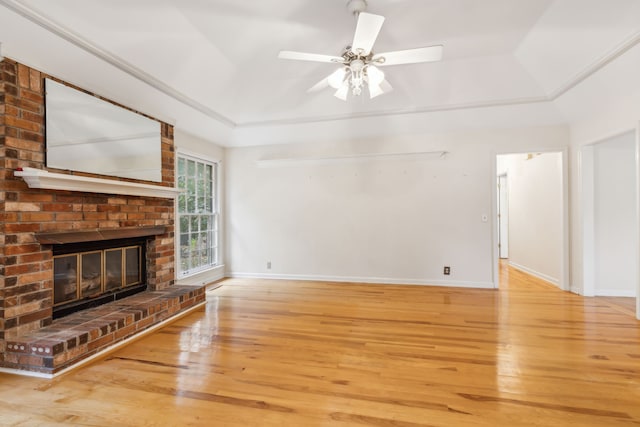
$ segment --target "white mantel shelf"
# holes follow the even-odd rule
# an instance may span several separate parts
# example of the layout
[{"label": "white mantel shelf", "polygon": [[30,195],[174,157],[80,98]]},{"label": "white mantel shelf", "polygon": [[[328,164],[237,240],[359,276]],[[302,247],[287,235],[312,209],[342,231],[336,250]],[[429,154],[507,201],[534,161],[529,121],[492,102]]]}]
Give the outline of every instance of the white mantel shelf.
[{"label": "white mantel shelf", "polygon": [[122,181],[56,173],[52,173],[47,171],[34,168],[25,167],[20,170],[13,171],[15,176],[22,177],[30,188],[32,188],[86,192],[108,194],[129,195],[176,199],[174,198],[182,191],[176,188]]}]

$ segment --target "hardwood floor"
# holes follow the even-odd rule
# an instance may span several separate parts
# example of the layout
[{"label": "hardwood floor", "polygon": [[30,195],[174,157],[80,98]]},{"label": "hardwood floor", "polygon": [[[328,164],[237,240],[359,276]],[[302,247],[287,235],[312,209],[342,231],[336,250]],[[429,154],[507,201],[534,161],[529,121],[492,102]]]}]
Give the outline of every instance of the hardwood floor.
[{"label": "hardwood floor", "polygon": [[503,266],[501,290],[233,279],[208,294],[208,306],[92,364],[51,381],[0,374],[0,425],[183,426],[322,426],[327,425],[418,426],[640,426],[640,322],[604,300],[569,294],[516,270]]}]

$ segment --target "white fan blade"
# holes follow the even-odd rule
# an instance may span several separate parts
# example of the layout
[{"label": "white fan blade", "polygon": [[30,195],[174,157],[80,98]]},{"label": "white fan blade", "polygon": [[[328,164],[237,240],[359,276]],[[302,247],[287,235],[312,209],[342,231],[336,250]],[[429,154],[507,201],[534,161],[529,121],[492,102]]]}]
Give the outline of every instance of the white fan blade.
[{"label": "white fan blade", "polygon": [[355,54],[365,56],[369,55],[384,21],[386,19],[382,16],[361,12],[359,15],[351,50]]},{"label": "white fan blade", "polygon": [[349,88],[349,86],[348,82],[345,82],[334,94],[334,96],[344,101],[348,100],[347,99],[348,92]]},{"label": "white fan blade", "polygon": [[383,80],[379,85],[369,85],[369,91],[371,100],[372,99],[378,96],[389,92],[393,90],[392,86],[389,84],[387,80]]},{"label": "white fan blade", "polygon": [[343,63],[345,58],[333,56],[318,54],[308,53],[289,51],[280,51],[277,58],[284,59],[294,60],[311,61],[317,62],[336,63]]},{"label": "white fan blade", "polygon": [[306,91],[309,93],[317,92],[326,88],[329,86],[328,79],[328,77],[325,77],[310,88]]},{"label": "white fan blade", "polygon": [[413,49],[389,52],[377,54],[373,57],[373,61],[383,58],[385,59],[381,62],[376,63],[377,66],[384,66],[428,62],[439,61],[442,57],[443,46],[440,45],[433,46]]}]

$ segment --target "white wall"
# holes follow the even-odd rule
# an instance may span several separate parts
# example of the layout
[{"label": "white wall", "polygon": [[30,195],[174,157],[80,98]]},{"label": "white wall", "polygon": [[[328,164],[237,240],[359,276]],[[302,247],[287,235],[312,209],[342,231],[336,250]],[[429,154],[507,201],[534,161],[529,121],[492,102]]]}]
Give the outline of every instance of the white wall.
[{"label": "white wall", "polygon": [[626,296],[636,296],[636,273],[638,266],[637,250],[636,193],[635,134],[629,133],[594,145],[594,270],[595,295]]},{"label": "white wall", "polygon": [[[181,153],[190,155],[214,162],[219,162],[218,187],[220,206],[224,209],[225,203],[225,170],[224,165],[225,149],[214,143],[188,133],[176,128],[174,132],[174,141],[176,154]],[[223,210],[219,221],[219,247],[222,248],[219,255],[221,265],[213,269],[180,279],[177,283],[183,285],[194,285],[207,284],[220,279],[224,277],[224,265],[225,231],[224,229],[225,219]],[[177,252],[178,248],[176,244],[176,261],[178,258]]]},{"label": "white wall", "polygon": [[507,173],[508,180],[509,220],[509,263],[513,266],[557,285],[560,283],[562,271],[562,248],[563,244],[562,221],[562,153],[530,153],[533,155],[524,154],[498,155],[498,174]]},{"label": "white wall", "polygon": [[[610,138],[636,129],[640,120],[640,81],[637,77],[637,71],[640,67],[640,45],[636,45],[608,64],[599,71],[572,89],[554,102],[569,124],[571,145],[570,152],[571,210],[571,290],[581,294],[585,293],[585,270],[589,271],[593,267],[591,259],[585,259],[585,249],[593,243],[588,241],[590,236],[585,236],[585,221],[590,221],[589,214],[583,208],[584,203],[590,204],[589,196],[583,187],[585,178],[584,173],[593,159],[586,156],[585,147]],[[637,314],[640,319],[640,297],[637,301],[638,308]]]},{"label": "white wall", "polygon": [[[406,136],[391,139],[226,149],[228,275],[239,276],[285,277],[368,282],[438,284],[493,287],[492,252],[495,172],[493,162],[496,152],[515,147],[522,149],[561,149],[569,141],[566,127],[547,127],[526,129]],[[448,151],[446,158],[424,155],[353,158],[349,160],[317,160],[365,154],[402,153],[436,150]],[[443,276],[444,265],[451,267],[451,276]],[[269,159],[291,159],[287,161],[263,161]],[[272,262],[272,269],[267,269],[267,261]]]}]

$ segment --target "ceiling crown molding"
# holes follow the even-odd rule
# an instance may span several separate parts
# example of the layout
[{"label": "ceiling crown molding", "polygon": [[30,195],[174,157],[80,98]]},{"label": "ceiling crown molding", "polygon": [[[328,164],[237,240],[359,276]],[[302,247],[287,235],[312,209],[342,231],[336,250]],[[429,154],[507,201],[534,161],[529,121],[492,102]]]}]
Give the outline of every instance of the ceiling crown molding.
[{"label": "ceiling crown molding", "polygon": [[550,101],[554,101],[569,91],[619,57],[635,46],[640,42],[640,31],[634,33],[611,50],[603,55],[580,72],[575,75],[561,86],[551,92],[548,96]]},{"label": "ceiling crown molding", "polygon": [[535,97],[490,100],[481,102],[461,104],[454,104],[391,110],[344,114],[340,115],[333,115],[319,116],[308,118],[286,119],[246,122],[237,125],[237,128],[247,128],[265,126],[275,126],[325,122],[381,117],[386,116],[396,116],[447,111],[455,111],[460,110],[484,108],[541,103],[550,101],[549,97],[545,96]]},{"label": "ceiling crown molding", "polygon": [[0,0],[0,4],[15,12],[48,31],[55,34],[78,47],[114,66],[122,71],[180,102],[232,128],[237,125],[230,119],[193,99],[121,58],[94,44],[71,30],[48,18],[38,11],[23,4],[17,0]]}]

